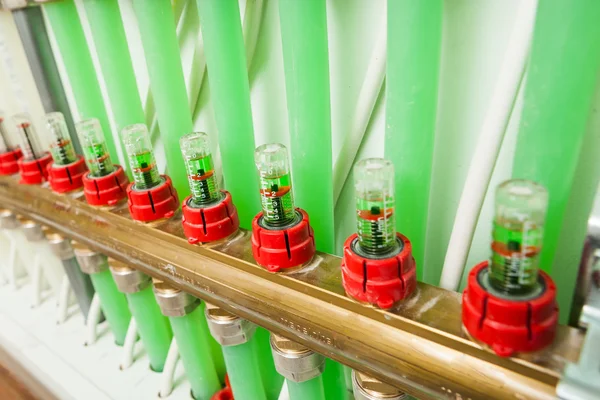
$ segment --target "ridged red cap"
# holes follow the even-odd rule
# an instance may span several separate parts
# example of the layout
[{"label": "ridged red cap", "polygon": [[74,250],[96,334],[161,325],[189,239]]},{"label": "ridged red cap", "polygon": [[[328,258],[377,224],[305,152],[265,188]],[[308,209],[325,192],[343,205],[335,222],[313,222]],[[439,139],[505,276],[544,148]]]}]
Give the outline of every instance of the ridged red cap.
[{"label": "ridged red cap", "polygon": [[88,204],[95,206],[114,205],[127,196],[127,189],[129,181],[123,169],[120,165],[114,165],[115,169],[112,173],[101,177],[92,177],[86,174],[82,178],[85,197]]},{"label": "ridged red cap", "polygon": [[52,158],[49,153],[45,153],[41,158],[33,160],[25,160],[21,157],[18,161],[18,164],[21,178],[19,182],[21,184],[42,184],[48,177],[48,171],[47,166],[52,162]]},{"label": "ridged red cap", "polygon": [[179,202],[177,193],[172,184],[171,178],[166,175],[161,175],[164,180],[164,182],[157,186],[146,190],[133,190],[134,183],[130,184],[127,189],[128,202],[130,214],[134,220],[145,222],[149,222],[163,218],[170,218],[179,207]]},{"label": "ridged red cap", "polygon": [[252,224],[252,248],[254,257],[257,263],[271,272],[276,272],[282,269],[286,269],[299,266],[311,260],[316,251],[315,247],[313,229],[310,227],[308,214],[304,210],[297,208],[296,210],[302,214],[302,220],[294,226],[280,230],[268,229],[261,226],[258,221],[262,217],[263,213],[261,212],[254,217]]},{"label": "ridged red cap", "polygon": [[16,150],[10,151],[0,154],[0,175],[11,175],[15,174],[19,172],[18,160],[22,157],[22,153],[19,147]]},{"label": "ridged red cap", "polygon": [[352,243],[358,238],[357,234],[353,234],[344,242],[344,252],[342,262],[342,273],[343,285],[347,295],[363,302],[369,303],[383,309],[391,308],[397,301],[402,300],[409,296],[416,287],[416,266],[412,251],[412,245],[406,237],[397,232],[397,236],[403,243],[403,248],[397,255],[382,259],[366,258],[356,253],[352,248]]},{"label": "ridged red cap", "polygon": [[88,169],[82,156],[78,156],[77,161],[68,165],[63,166],[52,163],[48,164],[48,181],[53,191],[59,193],[64,193],[79,189],[83,186],[82,177],[88,173]]},{"label": "ridged red cap", "polygon": [[185,199],[182,206],[182,222],[184,233],[187,238],[189,243],[194,244],[201,242],[204,243],[212,242],[226,237],[235,232],[239,227],[239,219],[236,207],[232,202],[232,198],[229,192],[222,190],[224,197],[222,201],[208,207],[190,207],[188,204],[192,196],[189,196]]},{"label": "ridged red cap", "polygon": [[539,271],[539,275],[543,282],[545,288],[542,294],[534,299],[524,300],[512,300],[501,298],[490,293],[479,283],[479,274],[489,266],[486,260],[474,267],[469,274],[467,286],[463,292],[462,313],[463,324],[472,337],[490,346],[495,353],[503,357],[507,357],[517,352],[531,352],[539,350],[548,345],[553,341],[558,320],[558,308],[556,302],[556,287],[551,278],[544,271]]}]

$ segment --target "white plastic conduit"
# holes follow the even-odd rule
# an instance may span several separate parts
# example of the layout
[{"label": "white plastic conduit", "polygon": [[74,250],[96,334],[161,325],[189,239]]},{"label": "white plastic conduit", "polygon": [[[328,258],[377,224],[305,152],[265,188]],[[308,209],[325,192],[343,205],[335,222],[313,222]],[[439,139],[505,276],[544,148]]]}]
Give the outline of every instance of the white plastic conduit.
[{"label": "white plastic conduit", "polygon": [[387,53],[387,17],[383,17],[380,24],[380,28],[362,86],[359,93],[351,127],[348,135],[343,143],[338,157],[333,167],[333,186],[334,204],[336,203],[343,188],[351,169],[366,131],[378,98],[382,88],[385,77]]},{"label": "white plastic conduit", "polygon": [[461,280],[469,251],[480,213],[506,130],[526,67],[533,29],[537,5],[537,0],[523,0],[520,5],[501,68],[499,76],[485,117],[460,200],[444,263],[440,284],[444,288],[450,290],[457,290]]}]

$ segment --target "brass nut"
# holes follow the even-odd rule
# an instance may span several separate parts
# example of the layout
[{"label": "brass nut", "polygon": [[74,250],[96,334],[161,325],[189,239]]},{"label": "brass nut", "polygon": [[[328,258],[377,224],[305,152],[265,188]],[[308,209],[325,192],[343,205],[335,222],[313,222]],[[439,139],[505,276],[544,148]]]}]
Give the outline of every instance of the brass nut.
[{"label": "brass nut", "polygon": [[75,257],[76,257],[82,271],[87,274],[94,274],[99,273],[105,271],[108,267],[108,259],[106,255],[99,253],[84,246],[78,243],[73,242],[72,245],[74,249]]},{"label": "brass nut", "polygon": [[163,315],[170,317],[178,317],[187,315],[196,309],[201,304],[201,300],[181,290],[163,282],[156,282],[154,285],[154,291],[155,297]]},{"label": "brass nut", "polygon": [[0,229],[5,229],[10,230],[18,228],[20,225],[19,221],[17,219],[16,215],[11,211],[7,209],[0,209]]},{"label": "brass nut", "polygon": [[141,291],[148,287],[153,282],[150,276],[130,267],[126,264],[109,257],[108,262],[111,273],[119,291],[123,293],[136,293]]},{"label": "brass nut", "polygon": [[353,391],[356,400],[398,400],[405,399],[407,395],[396,388],[388,384],[371,377],[358,371],[353,370],[352,375]]},{"label": "brass nut", "polygon": [[307,381],[316,377],[322,374],[325,366],[325,357],[297,343],[279,335],[271,334],[270,342],[276,369],[283,376],[287,379],[299,383]]},{"label": "brass nut", "polygon": [[205,314],[208,322],[209,330],[216,341],[223,346],[233,346],[245,343],[249,341],[253,335],[256,329],[256,325],[249,321],[238,317],[218,307],[207,304]]}]

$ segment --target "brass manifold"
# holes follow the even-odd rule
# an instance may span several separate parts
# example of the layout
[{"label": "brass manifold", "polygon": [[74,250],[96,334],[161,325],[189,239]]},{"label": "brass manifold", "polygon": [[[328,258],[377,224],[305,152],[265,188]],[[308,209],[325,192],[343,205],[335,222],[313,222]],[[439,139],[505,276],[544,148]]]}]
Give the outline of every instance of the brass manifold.
[{"label": "brass manifold", "polygon": [[211,245],[189,245],[183,235],[180,214],[149,226],[130,220],[126,203],[111,209],[100,209],[87,205],[80,194],[58,195],[45,187],[19,185],[15,177],[0,177],[0,206],[24,215],[150,275],[266,328],[273,333],[284,336],[326,356],[397,387],[418,398],[491,399],[556,399],[555,387],[567,362],[577,362],[584,334],[574,328],[559,326],[554,344],[541,352],[509,358],[501,358],[469,339],[461,326],[461,294],[420,283],[412,296],[390,311],[384,311],[360,304],[345,296],[341,280],[340,257],[318,252],[315,260],[304,268],[287,274],[272,274],[256,265],[252,256],[249,231],[242,231],[230,240]]}]

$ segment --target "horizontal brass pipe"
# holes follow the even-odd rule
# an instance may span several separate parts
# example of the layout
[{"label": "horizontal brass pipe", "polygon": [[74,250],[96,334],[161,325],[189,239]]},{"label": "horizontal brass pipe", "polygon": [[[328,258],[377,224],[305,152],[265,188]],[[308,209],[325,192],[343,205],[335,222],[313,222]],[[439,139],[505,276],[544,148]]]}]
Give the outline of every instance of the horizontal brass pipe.
[{"label": "horizontal brass pipe", "polygon": [[45,187],[19,185],[13,177],[0,177],[0,207],[6,207],[49,226],[80,242],[212,303],[340,362],[391,384],[418,398],[493,399],[555,399],[555,387],[566,362],[577,362],[584,333],[572,328],[560,326],[554,344],[541,352],[509,358],[500,358],[468,338],[462,328],[460,294],[422,283],[412,296],[391,311],[384,311],[360,304],[345,296],[341,282],[340,257],[320,253],[310,265],[288,274],[272,274],[256,265],[252,257],[249,232],[243,231],[228,241],[202,246],[188,244],[183,235],[179,216],[149,226],[130,220],[125,203],[112,210],[95,209],[82,201],[81,194],[67,196],[55,194]]}]

